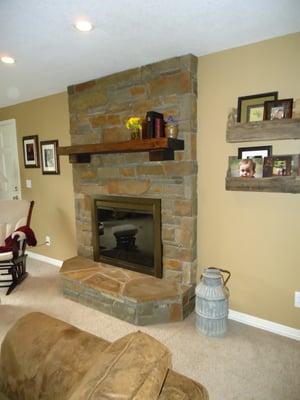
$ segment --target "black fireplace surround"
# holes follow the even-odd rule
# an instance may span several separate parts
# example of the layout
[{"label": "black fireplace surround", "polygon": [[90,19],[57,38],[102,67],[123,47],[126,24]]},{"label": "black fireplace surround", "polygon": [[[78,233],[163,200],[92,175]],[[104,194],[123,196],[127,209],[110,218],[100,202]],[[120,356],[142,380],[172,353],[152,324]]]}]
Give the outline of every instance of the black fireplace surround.
[{"label": "black fireplace surround", "polygon": [[111,196],[100,196],[98,195],[93,197],[92,217],[93,233],[93,246],[94,260],[104,262],[109,264],[162,278],[162,253],[161,230],[161,200],[159,199]]}]

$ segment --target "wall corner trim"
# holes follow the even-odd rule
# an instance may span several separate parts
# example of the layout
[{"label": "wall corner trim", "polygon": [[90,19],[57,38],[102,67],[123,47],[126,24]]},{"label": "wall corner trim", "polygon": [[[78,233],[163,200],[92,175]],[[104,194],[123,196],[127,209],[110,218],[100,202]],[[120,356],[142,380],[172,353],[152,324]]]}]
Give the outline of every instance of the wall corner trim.
[{"label": "wall corner trim", "polygon": [[300,329],[297,329],[280,324],[267,320],[252,316],[251,315],[232,310],[229,310],[229,314],[228,318],[235,321],[251,326],[261,329],[283,336],[299,341],[300,341]]},{"label": "wall corner trim", "polygon": [[29,258],[34,259],[41,261],[57,266],[61,267],[63,263],[63,261],[62,260],[56,259],[49,257],[36,253],[30,251],[26,251],[26,255],[27,254]]}]

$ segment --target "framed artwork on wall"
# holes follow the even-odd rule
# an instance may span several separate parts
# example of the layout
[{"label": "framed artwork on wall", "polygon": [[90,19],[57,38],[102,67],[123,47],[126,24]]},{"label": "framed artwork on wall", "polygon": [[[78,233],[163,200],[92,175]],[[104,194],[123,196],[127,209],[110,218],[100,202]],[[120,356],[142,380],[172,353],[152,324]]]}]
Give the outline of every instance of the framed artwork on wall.
[{"label": "framed artwork on wall", "polygon": [[246,96],[239,97],[238,99],[237,118],[237,122],[243,123],[250,122],[262,121],[264,118],[264,101],[270,101],[277,100],[278,96],[278,92],[267,92],[269,93],[264,93]]},{"label": "framed artwork on wall", "polygon": [[40,142],[41,150],[42,172],[44,174],[60,174],[59,160],[57,152],[58,144],[58,140],[50,140],[48,141],[42,141]]},{"label": "framed artwork on wall", "polygon": [[291,176],[293,171],[292,170],[292,156],[290,155],[282,155],[284,156],[279,156],[267,157],[264,159],[263,172],[263,177],[286,176]]},{"label": "framed artwork on wall", "polygon": [[38,139],[38,135],[33,135],[29,136],[24,136],[23,139],[23,148],[24,164],[25,168],[37,168],[40,166],[39,163],[39,150]]},{"label": "framed artwork on wall", "polygon": [[290,99],[285,99],[273,101],[267,101],[265,102],[264,111],[264,119],[267,120],[281,119],[292,118],[293,100],[292,98],[288,98]]},{"label": "framed artwork on wall", "polygon": [[272,154],[272,146],[268,145],[269,146],[260,146],[248,147],[244,147],[238,148],[238,158],[241,159],[254,158],[258,157],[262,158],[271,156]]},{"label": "framed artwork on wall", "polygon": [[255,178],[261,178],[263,175],[263,158],[256,158],[240,159],[237,157],[229,157],[229,172],[228,177]]}]

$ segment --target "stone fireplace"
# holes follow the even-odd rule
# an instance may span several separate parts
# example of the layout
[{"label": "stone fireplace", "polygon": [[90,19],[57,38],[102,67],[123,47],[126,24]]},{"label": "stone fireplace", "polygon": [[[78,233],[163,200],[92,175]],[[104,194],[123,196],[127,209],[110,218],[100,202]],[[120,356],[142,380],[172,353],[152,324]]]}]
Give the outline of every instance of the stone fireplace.
[{"label": "stone fireplace", "polygon": [[161,200],[163,267],[163,277],[173,277],[185,284],[193,284],[196,280],[197,255],[196,244],[197,208],[197,173],[196,150],[197,118],[197,58],[191,54],[166,60],[69,87],[70,132],[72,145],[106,142],[117,142],[129,140],[129,134],[124,124],[131,115],[145,117],[146,111],[153,110],[163,113],[166,119],[171,114],[179,123],[179,138],[184,140],[184,150],[175,151],[175,161],[149,161],[149,154],[145,152],[93,155],[90,164],[73,164],[73,174],[76,210],[76,224],[79,255],[93,259],[91,211],[92,204],[91,195],[133,196],[139,198],[156,198]]},{"label": "stone fireplace", "polygon": [[197,257],[196,241],[197,233],[197,172],[196,149],[197,119],[197,58],[191,54],[166,60],[69,87],[70,132],[72,145],[79,145],[99,143],[120,142],[130,140],[130,134],[124,126],[130,116],[144,117],[148,111],[156,111],[164,114],[165,118],[172,115],[178,122],[179,138],[184,140],[184,150],[175,151],[175,160],[163,161],[150,161],[148,152],[101,154],[93,154],[89,163],[73,163],[73,173],[78,251],[79,256],[93,260],[97,258],[93,241],[92,207],[95,196],[107,196],[130,197],[138,199],[159,199],[161,206],[162,279],[171,279],[186,288],[193,288],[196,281]]}]

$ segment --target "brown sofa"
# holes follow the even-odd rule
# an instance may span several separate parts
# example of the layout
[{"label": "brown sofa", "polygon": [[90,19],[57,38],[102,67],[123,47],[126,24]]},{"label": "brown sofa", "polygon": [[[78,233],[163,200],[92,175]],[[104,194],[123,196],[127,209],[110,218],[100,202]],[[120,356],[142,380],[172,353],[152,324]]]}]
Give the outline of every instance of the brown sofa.
[{"label": "brown sofa", "polygon": [[142,332],[136,332],[128,335],[112,343],[76,328],[64,322],[41,313],[30,313],[20,319],[7,333],[1,346],[0,371],[0,399],[19,400],[160,400],[207,400],[208,396],[204,387],[188,378],[176,373],[170,369],[171,355],[168,349],[154,338]]}]

